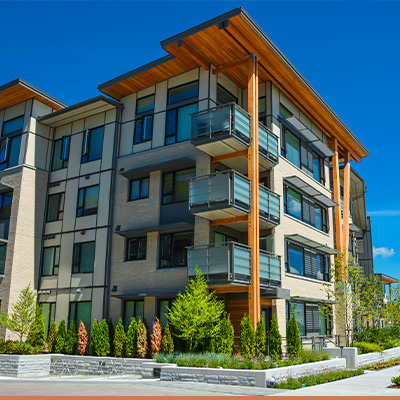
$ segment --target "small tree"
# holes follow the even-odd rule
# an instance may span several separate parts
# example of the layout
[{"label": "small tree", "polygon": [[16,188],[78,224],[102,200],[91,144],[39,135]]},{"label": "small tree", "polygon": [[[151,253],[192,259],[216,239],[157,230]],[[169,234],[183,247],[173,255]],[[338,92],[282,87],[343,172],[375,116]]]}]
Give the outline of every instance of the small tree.
[{"label": "small tree", "polygon": [[137,353],[138,357],[143,358],[145,358],[148,350],[147,337],[147,330],[145,324],[139,319],[139,321],[137,331]]},{"label": "small tree", "polygon": [[207,293],[207,283],[205,278],[201,271],[196,267],[195,271],[196,275],[195,279],[191,280],[184,293],[179,292],[176,299],[173,303],[171,309],[168,308],[168,320],[178,331],[177,336],[181,338],[187,343],[187,347],[190,352],[196,349],[200,344],[208,339],[211,339],[214,334],[216,326],[224,310],[224,303],[216,298],[215,292]]},{"label": "small tree", "polygon": [[108,355],[110,351],[109,334],[107,321],[104,318],[101,323],[98,324],[96,341],[94,350],[96,355],[100,356],[104,356],[103,357]]},{"label": "small tree", "polygon": [[286,333],[287,355],[292,358],[299,356],[301,348],[301,340],[299,330],[294,312],[288,323]]},{"label": "small tree", "polygon": [[109,339],[110,347],[110,354],[114,354],[114,337],[115,333],[114,326],[112,320],[112,318],[110,318],[108,322]]},{"label": "small tree", "polygon": [[260,318],[257,323],[256,328],[254,339],[254,354],[258,357],[263,357],[266,353],[266,340],[265,325],[263,319],[264,318]]},{"label": "small tree", "polygon": [[55,343],[57,330],[57,326],[54,319],[53,319],[51,323],[48,335],[47,342],[47,350],[50,354],[51,353],[55,351],[54,346],[55,348]]},{"label": "small tree", "polygon": [[12,311],[10,315],[3,311],[0,315],[0,326],[3,326],[18,335],[20,342],[22,342],[25,335],[27,335],[31,326],[35,322],[36,308],[36,294],[31,290],[30,284],[20,292],[18,301],[11,306]]},{"label": "small tree", "polygon": [[164,335],[163,333],[161,344],[161,352],[163,353],[170,354],[174,352],[174,344],[170,328],[168,321],[164,330]]},{"label": "small tree", "polygon": [[74,355],[76,352],[77,347],[78,343],[78,336],[77,325],[75,320],[72,320],[66,335],[65,350],[66,354],[70,354]]},{"label": "small tree", "polygon": [[151,335],[151,355],[153,356],[158,353],[160,352],[162,339],[162,331],[160,323],[158,318],[156,316],[156,320],[153,324],[153,331]]},{"label": "small tree", "polygon": [[85,355],[86,353],[88,342],[88,336],[87,331],[82,321],[80,321],[80,324],[78,332],[78,347],[80,355]]},{"label": "small tree", "polygon": [[361,303],[362,315],[367,321],[372,323],[372,326],[379,326],[379,321],[385,317],[385,302],[384,304],[385,294],[384,287],[382,282],[376,275],[372,275],[364,279],[364,283],[361,295]]},{"label": "small tree", "polygon": [[65,350],[66,334],[65,322],[63,318],[59,324],[56,335],[55,344],[55,352],[58,354],[63,354]]},{"label": "small tree", "polygon": [[243,357],[250,357],[254,355],[254,342],[255,340],[254,335],[254,331],[250,319],[249,315],[245,315],[241,321],[240,344],[240,352]]},{"label": "small tree", "polygon": [[276,314],[273,314],[269,333],[269,353],[271,357],[276,358],[281,358],[282,354],[282,339],[281,335],[279,331],[278,320],[277,322]]},{"label": "small tree", "polygon": [[223,317],[220,321],[217,326],[216,332],[212,339],[212,349],[214,352],[227,354],[229,355],[233,353],[234,349],[234,329],[232,324],[230,320],[229,314]]},{"label": "small tree", "polygon": [[123,357],[125,353],[125,345],[127,337],[126,336],[122,319],[120,318],[115,330],[114,341],[113,345],[114,349],[114,353],[115,357]]},{"label": "small tree", "polygon": [[137,355],[137,336],[138,326],[135,318],[131,318],[131,321],[129,325],[127,334],[126,343],[126,348],[125,352],[127,357],[136,357]]},{"label": "small tree", "polygon": [[31,327],[29,331],[27,341],[34,347],[38,347],[40,352],[42,351],[46,342],[46,336],[44,323],[43,321],[45,316],[42,312],[42,306],[38,303],[36,303],[35,318],[34,322]]},{"label": "small tree", "polygon": [[92,328],[90,338],[90,351],[92,355],[96,355],[96,348],[98,344],[99,340],[99,330],[100,328],[97,319],[95,319]]}]

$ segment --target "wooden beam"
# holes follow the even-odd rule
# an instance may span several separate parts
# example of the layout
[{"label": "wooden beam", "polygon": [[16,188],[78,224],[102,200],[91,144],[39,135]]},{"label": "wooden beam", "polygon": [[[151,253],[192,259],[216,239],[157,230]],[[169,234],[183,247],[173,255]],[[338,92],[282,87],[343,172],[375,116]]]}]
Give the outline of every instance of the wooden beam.
[{"label": "wooden beam", "polygon": [[248,63],[248,59],[246,56],[246,58],[240,61],[228,64],[215,69],[211,72],[215,75],[219,73],[222,73],[230,69],[241,66]]},{"label": "wooden beam", "polygon": [[182,40],[178,42],[178,47],[180,47],[186,52],[201,65],[204,69],[209,70],[210,66],[210,61],[205,58],[201,53],[189,44],[183,40]]},{"label": "wooden beam", "polygon": [[242,222],[247,222],[248,220],[248,216],[246,215],[247,216],[242,216],[227,218],[217,219],[210,222],[210,226],[215,226],[227,224]]},{"label": "wooden beam", "polygon": [[349,150],[345,152],[344,178],[344,183],[343,206],[343,250],[345,254],[344,261],[346,266],[348,264],[348,260],[349,250],[348,252],[349,244],[349,231],[350,209],[350,155]]},{"label": "wooden beam", "polygon": [[211,158],[211,163],[214,163],[222,161],[239,157],[246,156],[248,155],[248,151],[247,149],[245,150],[218,156],[212,157]]},{"label": "wooden beam", "polygon": [[216,293],[239,293],[248,292],[248,287],[246,286],[238,286],[228,285],[230,286],[218,287],[211,287],[210,289]]}]

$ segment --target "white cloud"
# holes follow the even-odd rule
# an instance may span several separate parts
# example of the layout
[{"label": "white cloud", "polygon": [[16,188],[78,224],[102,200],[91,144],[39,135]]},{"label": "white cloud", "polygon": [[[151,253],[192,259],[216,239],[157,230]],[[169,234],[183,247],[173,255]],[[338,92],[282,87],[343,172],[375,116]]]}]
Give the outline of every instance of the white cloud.
[{"label": "white cloud", "polygon": [[400,216],[400,210],[382,210],[380,211],[372,211],[368,212],[368,215],[380,217],[379,216],[387,217],[385,216]]},{"label": "white cloud", "polygon": [[380,255],[381,256],[384,258],[386,258],[391,257],[395,255],[395,252],[393,248],[389,249],[387,247],[383,247],[377,248],[373,247],[373,256],[375,257]]}]

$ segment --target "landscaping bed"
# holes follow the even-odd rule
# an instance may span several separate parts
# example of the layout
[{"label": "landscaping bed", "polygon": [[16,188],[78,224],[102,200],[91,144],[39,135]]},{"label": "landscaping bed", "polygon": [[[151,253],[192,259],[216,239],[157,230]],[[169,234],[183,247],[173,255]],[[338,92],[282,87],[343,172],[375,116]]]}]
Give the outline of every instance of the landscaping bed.
[{"label": "landscaping bed", "polygon": [[400,357],[398,357],[393,359],[381,362],[377,362],[377,363],[365,365],[363,368],[365,369],[378,371],[384,369],[399,365],[400,365]]}]

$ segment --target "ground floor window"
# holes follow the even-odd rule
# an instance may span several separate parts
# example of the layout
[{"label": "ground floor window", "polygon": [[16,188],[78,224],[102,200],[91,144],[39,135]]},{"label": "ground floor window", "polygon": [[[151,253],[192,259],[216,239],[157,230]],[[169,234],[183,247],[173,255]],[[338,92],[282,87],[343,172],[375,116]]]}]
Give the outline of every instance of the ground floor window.
[{"label": "ground floor window", "polygon": [[41,304],[42,308],[42,313],[44,316],[44,320],[43,320],[45,327],[46,336],[47,336],[49,331],[52,320],[55,319],[55,315],[56,303],[43,303]]},{"label": "ground floor window", "polygon": [[69,322],[68,327],[73,320],[75,320],[79,328],[80,322],[81,320],[83,323],[89,335],[91,328],[91,302],[88,301],[84,302],[70,302],[69,318]]},{"label": "ground floor window", "polygon": [[144,317],[144,301],[142,300],[136,300],[132,301],[125,301],[124,304],[124,322],[125,330],[127,330],[131,321],[132,318],[135,318],[138,323],[140,317],[141,321],[143,321]]}]

